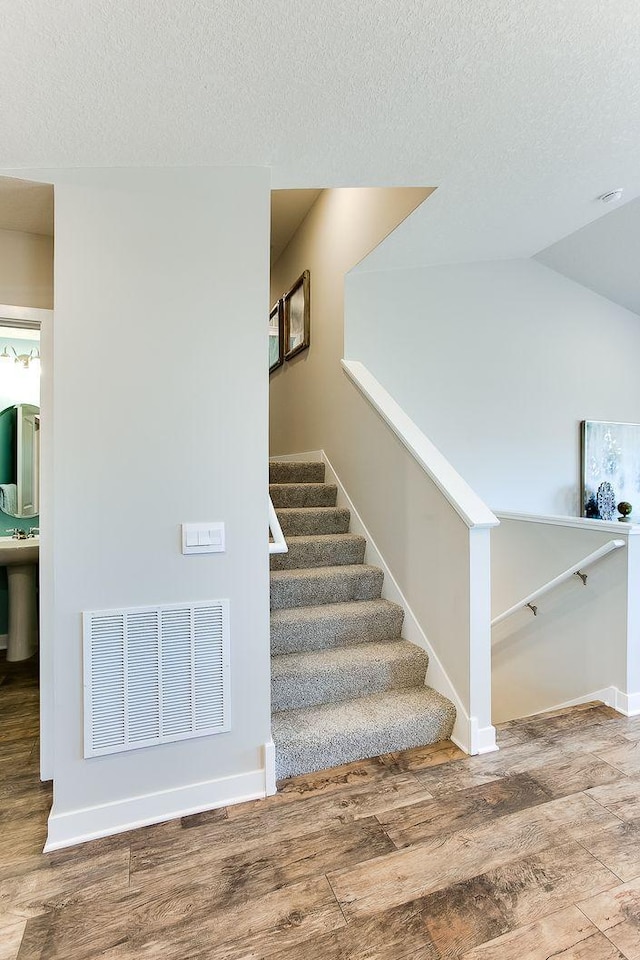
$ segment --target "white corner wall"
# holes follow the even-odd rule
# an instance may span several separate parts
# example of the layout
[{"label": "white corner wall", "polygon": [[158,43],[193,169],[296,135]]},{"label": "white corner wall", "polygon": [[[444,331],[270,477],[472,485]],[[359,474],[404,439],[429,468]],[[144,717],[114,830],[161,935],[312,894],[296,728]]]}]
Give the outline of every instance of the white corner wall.
[{"label": "white corner wall", "polygon": [[579,510],[579,422],[583,419],[640,421],[640,380],[637,375],[637,359],[640,354],[640,318],[533,260],[510,260],[369,273],[356,270],[347,276],[345,291],[345,357],[362,362],[392,395],[491,509],[575,516]]},{"label": "white corner wall", "polygon": [[[53,508],[43,519],[42,537],[52,546],[52,565],[41,572],[56,595],[51,615],[55,672],[54,743],[54,803],[50,819],[48,849],[266,792],[265,747],[270,738],[267,512],[268,411],[265,320],[268,310],[269,175],[267,170],[146,170],[38,171],[38,178],[55,184],[56,231],[53,404],[53,474],[42,478],[53,489]],[[231,624],[231,729],[228,733],[88,760],[83,759],[81,611],[86,610],[229,597]],[[180,549],[180,522],[217,519],[226,522],[227,553],[184,557]]]},{"label": "white corner wall", "polygon": [[637,651],[640,647],[639,606],[637,586],[640,527],[587,520],[568,525],[555,518],[533,517],[527,520],[502,516],[500,526],[491,530],[492,611],[494,618],[611,540],[623,540],[625,545],[585,569],[586,586],[575,576],[536,601],[537,617],[524,607],[493,628],[492,670],[492,699],[493,719],[496,723],[573,703],[601,699],[625,713],[640,713],[640,674]]}]

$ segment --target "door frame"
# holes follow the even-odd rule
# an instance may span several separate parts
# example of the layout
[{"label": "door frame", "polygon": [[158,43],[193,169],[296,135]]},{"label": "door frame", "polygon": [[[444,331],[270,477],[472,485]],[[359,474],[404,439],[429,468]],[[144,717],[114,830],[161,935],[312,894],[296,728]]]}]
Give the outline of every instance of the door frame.
[{"label": "door frame", "polygon": [[37,323],[40,327],[41,380],[40,387],[41,432],[40,469],[40,550],[39,557],[40,579],[40,638],[39,642],[40,668],[40,780],[52,780],[54,767],[54,673],[53,638],[53,566],[52,562],[53,542],[52,532],[53,480],[53,310],[0,304],[0,321]]}]

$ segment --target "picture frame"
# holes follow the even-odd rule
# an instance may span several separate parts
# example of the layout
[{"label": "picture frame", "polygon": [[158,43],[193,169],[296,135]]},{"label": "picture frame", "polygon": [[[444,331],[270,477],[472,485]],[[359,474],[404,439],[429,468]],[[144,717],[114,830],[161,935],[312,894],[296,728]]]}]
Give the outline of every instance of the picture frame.
[{"label": "picture frame", "polygon": [[284,363],[284,319],[283,300],[278,300],[271,310],[269,317],[269,375],[277,369]]},{"label": "picture frame", "polygon": [[306,269],[283,298],[284,324],[284,359],[288,361],[309,347],[310,343],[310,272]]},{"label": "picture frame", "polygon": [[580,457],[581,463],[580,486],[580,515],[588,518],[610,520],[616,518],[616,505],[620,503],[632,505],[633,513],[630,522],[634,522],[640,510],[640,424],[585,420],[580,423]]}]

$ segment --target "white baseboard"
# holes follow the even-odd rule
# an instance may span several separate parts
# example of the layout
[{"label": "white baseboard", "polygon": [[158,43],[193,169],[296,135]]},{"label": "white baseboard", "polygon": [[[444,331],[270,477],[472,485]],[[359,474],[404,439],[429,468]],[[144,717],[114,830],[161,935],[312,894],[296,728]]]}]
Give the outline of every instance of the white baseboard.
[{"label": "white baseboard", "polygon": [[44,853],[103,837],[233,804],[266,797],[270,783],[268,771],[264,768],[236,775],[203,782],[62,813],[57,813],[54,805],[48,820],[48,833]]},{"label": "white baseboard", "polygon": [[[535,716],[560,710],[594,701],[600,701],[625,716],[630,717],[640,715],[640,693],[628,694],[624,693],[615,686],[609,686],[569,700],[545,708],[525,716]],[[527,719],[525,717],[512,719]]]},{"label": "white baseboard", "polygon": [[626,694],[621,691],[617,688],[612,688],[615,692],[615,702],[610,704],[617,711],[628,717],[640,715],[640,693]]},{"label": "white baseboard", "polygon": [[273,456],[270,456],[269,460],[292,462],[297,461],[310,462],[312,461],[323,462],[323,451],[318,450],[294,454],[285,454]]},{"label": "white baseboard", "polygon": [[457,722],[452,735],[451,739],[459,748],[472,755],[480,755],[500,750],[496,742],[496,731],[493,725],[480,728],[476,717],[470,717],[467,722],[468,726],[464,736],[459,737],[459,727]]},{"label": "white baseboard", "polygon": [[0,650],[4,650],[7,649],[8,643],[8,634],[1,634],[0,637]]},{"label": "white baseboard", "polygon": [[429,657],[428,685],[452,701],[456,709],[456,719],[451,739],[465,752],[475,754],[497,750],[494,727],[490,726],[479,731],[476,718],[468,716],[452,683],[374,541],[324,451],[321,456],[325,464],[327,481],[335,484],[338,490],[337,499],[338,506],[348,508],[351,514],[351,531],[366,538],[365,562],[379,567],[384,573],[382,597],[400,605],[404,610],[403,638],[425,650]]}]

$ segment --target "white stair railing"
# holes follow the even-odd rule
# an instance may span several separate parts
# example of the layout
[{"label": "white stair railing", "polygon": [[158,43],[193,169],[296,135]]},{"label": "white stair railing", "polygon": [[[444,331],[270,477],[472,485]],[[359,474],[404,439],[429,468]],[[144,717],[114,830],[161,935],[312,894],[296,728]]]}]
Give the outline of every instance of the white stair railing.
[{"label": "white stair railing", "polygon": [[283,533],[274,507],[270,496],[269,499],[269,528],[271,536],[269,543],[269,554],[288,553],[288,547]]},{"label": "white stair railing", "polygon": [[625,541],[620,539],[612,539],[597,550],[584,557],[578,562],[527,596],[496,617],[492,619],[491,624],[492,628],[518,611],[528,607],[535,617],[538,609],[533,602],[573,576],[578,576],[586,587],[587,575],[582,573],[583,569],[597,562],[614,551],[625,546]]}]

